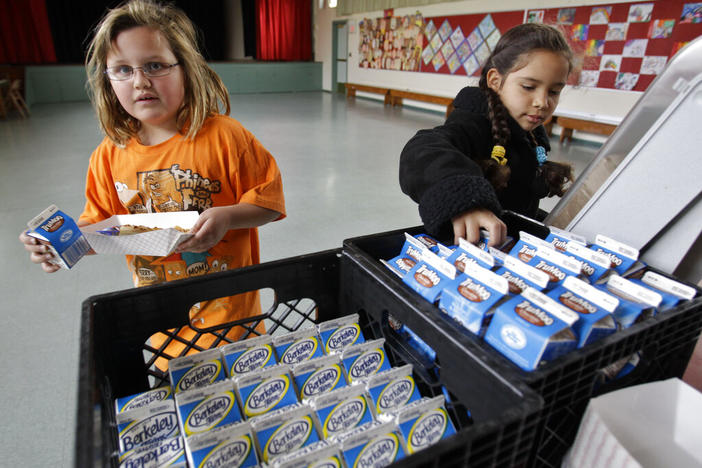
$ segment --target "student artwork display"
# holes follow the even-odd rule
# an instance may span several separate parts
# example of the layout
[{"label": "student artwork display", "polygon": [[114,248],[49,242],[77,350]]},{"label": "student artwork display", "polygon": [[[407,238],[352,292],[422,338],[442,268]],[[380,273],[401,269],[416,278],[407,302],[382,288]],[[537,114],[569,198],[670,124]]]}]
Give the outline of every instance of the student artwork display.
[{"label": "student artwork display", "polygon": [[363,19],[359,24],[359,67],[364,68],[409,71],[458,75],[477,76],[488,57],[504,32],[523,22],[537,22],[555,25],[562,29],[575,53],[575,70],[568,84],[579,86],[644,91],[662,70],[669,59],[687,43],[702,34],[702,2],[692,2],[681,0],[667,0],[581,6],[577,7],[537,9],[425,18],[418,12],[412,16]]}]

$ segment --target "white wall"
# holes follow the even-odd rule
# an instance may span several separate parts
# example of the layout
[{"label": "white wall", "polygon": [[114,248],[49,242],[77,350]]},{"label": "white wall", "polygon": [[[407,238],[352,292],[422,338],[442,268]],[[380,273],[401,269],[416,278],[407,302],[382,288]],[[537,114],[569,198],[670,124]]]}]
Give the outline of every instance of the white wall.
[{"label": "white wall", "polygon": [[[358,66],[359,55],[358,50],[359,33],[358,22],[364,18],[373,18],[382,17],[383,11],[368,12],[343,17],[337,16],[334,9],[319,9],[318,3],[314,2],[316,11],[314,44],[315,60],[323,63],[323,76],[322,85],[324,90],[331,91],[332,21],[345,19],[355,24],[355,28],[349,28],[348,44],[351,55],[348,60],[348,82],[400,89],[451,97],[466,85],[477,85],[477,78],[443,74],[363,69]],[[557,113],[598,115],[609,119],[618,120],[624,117],[641,95],[641,92],[569,86],[563,91]],[[467,0],[408,8],[396,8],[394,12],[396,16],[412,15],[418,10],[424,17],[443,16],[480,13],[602,4],[601,0]],[[625,3],[631,0],[610,0],[609,3]],[[419,106],[433,108],[432,106],[415,103]],[[367,97],[379,98],[379,96],[367,95]]]}]

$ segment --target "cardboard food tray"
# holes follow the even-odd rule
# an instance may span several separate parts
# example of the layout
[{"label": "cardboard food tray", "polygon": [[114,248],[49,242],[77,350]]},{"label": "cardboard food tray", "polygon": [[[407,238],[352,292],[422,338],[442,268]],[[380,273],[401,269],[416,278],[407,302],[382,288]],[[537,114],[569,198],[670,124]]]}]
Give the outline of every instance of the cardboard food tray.
[{"label": "cardboard food tray", "polygon": [[[190,229],[195,223],[199,215],[196,211],[153,213],[125,215],[116,215],[97,223],[82,227],[81,230],[96,254],[146,255],[151,256],[166,256],[173,252],[178,245],[193,235],[176,230],[176,226],[185,229]],[[143,226],[160,229],[143,233],[120,236],[100,234],[98,231],[121,225],[130,225]]]}]

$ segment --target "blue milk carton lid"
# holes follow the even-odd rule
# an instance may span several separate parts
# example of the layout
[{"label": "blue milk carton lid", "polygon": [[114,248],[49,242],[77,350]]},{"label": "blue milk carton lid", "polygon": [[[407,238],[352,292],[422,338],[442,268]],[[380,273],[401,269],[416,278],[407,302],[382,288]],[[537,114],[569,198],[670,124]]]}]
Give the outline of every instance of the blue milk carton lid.
[{"label": "blue milk carton lid", "polygon": [[528,263],[528,264],[544,272],[548,275],[549,279],[546,289],[549,290],[561,284],[568,275],[576,276],[580,274],[582,266],[582,262],[559,252],[554,249],[539,246],[534,257]]},{"label": "blue milk carton lid", "polygon": [[662,296],[648,288],[637,284],[618,275],[613,275],[608,278],[606,283],[595,286],[615,296],[619,300],[619,304],[613,313],[616,320],[622,328],[627,328],[639,321],[647,318],[655,314],[657,308],[662,303]]},{"label": "blue milk carton lid", "polygon": [[639,253],[638,249],[598,233],[594,244],[589,247],[596,252],[605,254],[609,257],[611,264],[611,268],[615,270],[619,275],[623,275],[638,259]]},{"label": "blue milk carton lid", "polygon": [[472,333],[480,335],[484,330],[488,318],[491,314],[493,306],[508,293],[508,283],[506,279],[475,263],[468,263],[464,265],[465,273],[459,275],[443,289],[439,303],[439,309]]},{"label": "blue milk carton lid", "polygon": [[173,400],[167,400],[159,404],[146,406],[117,414],[115,419],[117,426],[120,452],[128,452],[141,445],[153,443],[159,440],[179,436],[180,433],[176,408]]},{"label": "blue milk carton lid", "polygon": [[73,219],[54,205],[50,206],[28,222],[28,235],[41,241],[49,243],[48,247],[53,256],[50,262],[62,268],[70,269],[85,255],[91,250],[90,245]]},{"label": "blue milk carton lid", "polygon": [[229,379],[219,383],[176,394],[175,399],[181,427],[181,431],[186,437],[208,431],[212,429],[241,421],[243,418],[240,412],[239,405],[234,390],[233,382]]},{"label": "blue milk carton lid", "polygon": [[619,300],[613,296],[573,276],[568,276],[562,285],[551,291],[547,295],[579,314],[579,318],[572,327],[578,338],[578,347],[582,347],[602,337],[613,333],[618,329],[612,314],[619,304]]},{"label": "blue milk carton lid", "polygon": [[357,428],[337,438],[342,450],[347,467],[382,466],[387,466],[405,457],[406,451],[403,439],[396,424],[392,422],[383,423],[376,421]]},{"label": "blue milk carton lid", "polygon": [[316,419],[313,410],[308,405],[297,403],[254,418],[251,422],[256,438],[261,459],[267,463],[308,446],[320,440]]},{"label": "blue milk carton lid", "polygon": [[496,349],[524,370],[534,370],[542,360],[551,360],[575,348],[576,338],[570,327],[578,320],[578,314],[532,288],[527,288],[523,293],[499,305],[494,314],[485,336],[485,340]]},{"label": "blue milk carton lid", "polygon": [[290,373],[290,366],[283,364],[280,364],[234,378],[234,385],[242,404],[242,410],[247,419],[299,402],[296,394]]},{"label": "blue milk carton lid", "polygon": [[476,246],[462,238],[460,238],[458,248],[446,259],[449,263],[455,266],[458,271],[465,272],[465,263],[476,263],[480,266],[488,269],[493,268],[495,261],[494,257],[488,252]]},{"label": "blue milk carton lid", "polygon": [[214,429],[208,432],[187,437],[186,453],[190,467],[213,466],[225,466],[248,467],[258,465],[258,458],[251,426],[249,422],[242,422]]},{"label": "blue milk carton lid", "polygon": [[153,443],[139,446],[128,452],[120,453],[119,458],[120,468],[160,466],[176,467],[179,466],[186,467],[185,443],[183,437],[179,436],[170,438],[161,439]]},{"label": "blue milk carton lid", "polygon": [[604,254],[591,249],[579,243],[571,242],[566,247],[564,254],[576,260],[581,262],[582,267],[580,277],[592,284],[596,282],[610,271],[611,262],[608,256]]},{"label": "blue milk carton lid", "polygon": [[548,283],[549,278],[547,274],[522,261],[518,258],[510,255],[506,255],[503,260],[503,265],[494,272],[504,278],[508,281],[508,293],[511,295],[517,295],[522,293],[528,286],[540,291],[544,290]]},{"label": "blue milk carton lid", "polygon": [[341,388],[347,385],[347,380],[346,373],[339,354],[335,354],[318,358],[295,365],[292,370],[292,374],[298,391],[298,398],[303,401],[321,394],[328,393],[338,388]]},{"label": "blue milk carton lid", "polygon": [[509,255],[519,258],[523,262],[528,264],[536,254],[539,246],[552,249],[555,249],[552,244],[542,239],[528,233],[520,231],[518,240],[509,252]]},{"label": "blue milk carton lid", "polygon": [[256,337],[250,338],[226,345],[220,348],[226,368],[228,377],[234,377],[277,364],[276,357],[272,347],[272,338],[269,334]]},{"label": "blue milk carton lid", "polygon": [[324,356],[324,352],[316,327],[307,327],[282,335],[273,337],[273,346],[278,357],[278,361],[283,364],[292,365],[318,357]]},{"label": "blue milk carton lid", "polygon": [[164,386],[147,391],[115,399],[115,414],[122,412],[159,403],[173,398],[172,391],[170,386]]},{"label": "blue milk carton lid", "polygon": [[226,379],[226,373],[222,362],[220,349],[216,348],[203,351],[193,354],[173,359],[169,361],[169,375],[171,384],[175,394],[184,391],[190,390],[212,384]]},{"label": "blue milk carton lid", "polygon": [[421,398],[419,391],[416,386],[412,373],[412,364],[407,364],[374,375],[368,379],[366,388],[374,404],[375,412],[379,417],[384,414],[392,411]]},{"label": "blue milk carton lid", "polygon": [[663,310],[675,306],[681,301],[692,300],[695,296],[697,292],[694,288],[652,271],[646,271],[640,279],[629,279],[634,283],[639,284],[653,290],[661,295],[662,299],[659,309]]},{"label": "blue milk carton lid", "polygon": [[390,365],[384,347],[385,339],[381,338],[349,347],[342,353],[342,360],[348,377],[349,383],[353,383],[361,381],[379,372],[389,369]]},{"label": "blue milk carton lid", "polygon": [[355,313],[323,322],[317,325],[318,332],[321,339],[326,354],[339,353],[349,346],[355,344],[364,342],[365,339],[360,327],[358,314]]},{"label": "blue milk carton lid", "polygon": [[309,404],[317,416],[323,438],[325,439],[342,434],[364,424],[375,420],[372,404],[363,385],[351,385],[316,397],[310,400]]},{"label": "blue milk carton lid", "polygon": [[548,226],[549,234],[545,240],[553,245],[555,249],[561,252],[565,252],[568,244],[572,242],[578,243],[586,247],[587,242],[585,238],[575,233],[557,228],[553,226]]},{"label": "blue milk carton lid", "polygon": [[403,278],[403,282],[431,303],[436,302],[442,290],[449,281],[455,279],[456,275],[456,268],[445,260],[427,250],[422,252],[422,259]]},{"label": "blue milk carton lid", "polygon": [[427,448],[443,439],[457,433],[446,410],[444,395],[431,398],[425,397],[395,411],[396,421],[404,438],[408,453],[412,454],[420,450]]},{"label": "blue milk carton lid", "polygon": [[275,459],[266,465],[269,468],[307,468],[311,467],[326,468],[344,468],[341,453],[341,448],[339,444],[325,440],[321,440],[295,451]]}]

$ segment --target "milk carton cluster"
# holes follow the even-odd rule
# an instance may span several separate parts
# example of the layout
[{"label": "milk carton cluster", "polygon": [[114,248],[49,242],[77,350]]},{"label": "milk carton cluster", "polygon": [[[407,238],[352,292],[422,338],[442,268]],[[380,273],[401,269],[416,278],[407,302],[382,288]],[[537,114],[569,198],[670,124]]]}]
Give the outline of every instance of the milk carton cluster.
[{"label": "milk carton cluster", "polygon": [[428,412],[446,415],[443,395],[414,416],[417,421],[426,419],[412,432],[403,427],[408,418],[399,417],[402,408],[424,401],[414,381],[411,364],[392,368],[386,354],[384,339],[367,340],[358,324],[358,315],[354,314],[280,336],[261,336],[171,360],[169,366],[170,385],[119,398],[114,401],[118,433],[120,467],[177,467],[242,466],[300,467],[326,460],[333,466],[352,466],[372,462],[370,466],[384,466],[456,432],[448,418],[439,425]]},{"label": "milk carton cluster", "polygon": [[407,286],[429,302],[436,305],[446,317],[468,332],[482,339],[523,369],[531,370],[570,351],[587,345],[694,297],[697,290],[653,271],[638,260],[638,251],[632,247],[603,235],[598,235],[592,244],[581,236],[555,228],[549,228],[549,235],[543,239],[525,232],[496,249],[487,246],[486,241],[473,245],[461,239],[459,245],[445,246],[423,233],[415,237],[405,234],[405,242],[398,256],[381,262],[398,275]]}]

